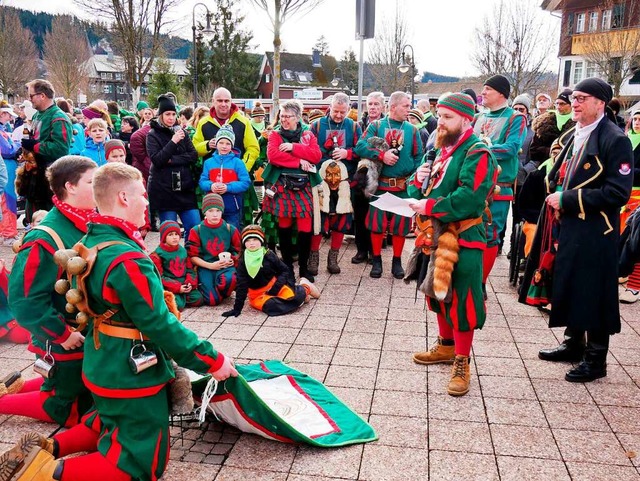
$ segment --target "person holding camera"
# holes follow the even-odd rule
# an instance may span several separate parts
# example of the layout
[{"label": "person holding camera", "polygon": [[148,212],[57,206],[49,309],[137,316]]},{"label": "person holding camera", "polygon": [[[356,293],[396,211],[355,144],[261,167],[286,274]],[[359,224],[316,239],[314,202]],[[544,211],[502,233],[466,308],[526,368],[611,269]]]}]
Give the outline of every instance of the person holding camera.
[{"label": "person holding camera", "polygon": [[299,276],[314,283],[314,278],[307,268],[311,249],[313,218],[313,202],[312,187],[320,184],[322,180],[317,172],[316,165],[320,162],[322,155],[317,139],[306,124],[301,123],[302,107],[301,103],[295,100],[290,100],[283,103],[280,113],[280,126],[270,134],[267,147],[268,164],[263,174],[267,188],[263,202],[263,210],[278,218],[278,234],[282,259],[293,273],[293,256],[292,232],[294,218],[297,224],[298,232],[297,244],[298,248]]},{"label": "person holding camera", "polygon": [[190,229],[200,222],[200,214],[198,210],[195,191],[196,182],[191,172],[191,165],[197,162],[197,153],[188,135],[177,123],[177,115],[176,106],[172,98],[161,94],[158,98],[158,116],[150,122],[151,128],[146,140],[147,150],[151,165],[148,183],[148,192],[151,211],[158,211],[161,223],[167,220],[177,221],[179,216],[185,231],[184,235],[187,240]]}]

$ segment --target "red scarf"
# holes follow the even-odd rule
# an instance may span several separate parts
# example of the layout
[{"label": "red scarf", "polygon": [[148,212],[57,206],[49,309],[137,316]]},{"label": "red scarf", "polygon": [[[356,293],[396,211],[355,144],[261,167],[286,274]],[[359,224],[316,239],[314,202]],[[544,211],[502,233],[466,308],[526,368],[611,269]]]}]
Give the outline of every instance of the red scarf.
[{"label": "red scarf", "polygon": [[97,213],[90,218],[92,223],[114,226],[122,230],[129,238],[133,240],[142,248],[146,251],[146,247],[139,229],[131,223],[123,219],[111,216]]},{"label": "red scarf", "polygon": [[87,231],[87,224],[91,216],[95,213],[95,209],[83,209],[77,208],[65,202],[60,200],[54,194],[52,201],[55,207],[79,230],[85,234]]}]

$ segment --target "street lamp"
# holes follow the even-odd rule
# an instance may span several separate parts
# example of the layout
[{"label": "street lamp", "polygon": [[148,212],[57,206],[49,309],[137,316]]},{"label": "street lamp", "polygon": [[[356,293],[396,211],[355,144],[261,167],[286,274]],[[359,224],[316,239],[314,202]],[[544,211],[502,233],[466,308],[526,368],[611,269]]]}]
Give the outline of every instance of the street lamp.
[{"label": "street lamp", "polygon": [[202,32],[204,34],[209,34],[213,33],[211,26],[211,14],[207,6],[203,3],[196,3],[193,8],[192,13],[192,21],[193,43],[193,84],[194,104],[194,108],[197,108],[198,104],[198,93],[197,88],[198,78],[197,55],[196,34],[195,11],[196,7],[203,6],[206,10],[206,26]]},{"label": "street lamp", "polygon": [[[411,104],[413,109],[414,103],[414,87],[415,79],[414,81],[415,74],[414,51],[412,45],[406,44],[402,50],[402,63],[397,67],[400,73],[405,74],[411,70]],[[410,60],[412,64],[407,64],[406,60],[405,51],[408,47],[411,51]]]},{"label": "street lamp", "polygon": [[333,79],[331,80],[331,84],[333,87],[337,87],[343,79],[343,75],[342,70],[339,66],[333,70]]}]

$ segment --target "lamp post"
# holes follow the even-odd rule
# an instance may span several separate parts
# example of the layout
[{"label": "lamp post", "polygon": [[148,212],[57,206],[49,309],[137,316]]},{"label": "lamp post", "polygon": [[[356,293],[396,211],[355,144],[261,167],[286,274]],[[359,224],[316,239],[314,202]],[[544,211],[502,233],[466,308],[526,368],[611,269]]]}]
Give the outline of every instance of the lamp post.
[{"label": "lamp post", "polygon": [[203,3],[196,3],[193,8],[192,13],[192,21],[193,43],[193,84],[194,104],[194,108],[197,108],[198,104],[198,89],[197,85],[198,79],[197,54],[197,43],[196,45],[197,38],[196,33],[195,10],[197,6],[203,6],[206,10],[206,26],[202,33],[205,34],[209,34],[213,32],[211,26],[211,14],[207,6]]},{"label": "lamp post", "polygon": [[331,84],[333,87],[337,87],[343,79],[343,75],[342,70],[339,66],[333,70],[333,79],[331,80]]},{"label": "lamp post", "polygon": [[[414,85],[415,69],[414,50],[412,46],[406,43],[402,50],[402,63],[397,67],[400,73],[405,74],[411,70],[411,105],[413,109],[414,103]],[[407,64],[405,57],[405,51],[408,47],[411,52],[410,58],[411,64]]]}]

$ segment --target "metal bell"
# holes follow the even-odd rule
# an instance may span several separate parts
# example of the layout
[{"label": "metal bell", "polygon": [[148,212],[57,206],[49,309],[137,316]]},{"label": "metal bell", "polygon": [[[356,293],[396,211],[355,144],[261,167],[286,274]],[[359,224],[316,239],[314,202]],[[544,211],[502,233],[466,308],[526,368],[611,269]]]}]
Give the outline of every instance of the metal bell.
[{"label": "metal bell", "polygon": [[57,293],[61,295],[65,295],[70,288],[70,282],[66,279],[60,279],[54,284],[54,289]]},{"label": "metal bell", "polygon": [[84,299],[83,293],[80,290],[76,289],[70,289],[65,293],[65,298],[67,302],[74,305],[80,302]]},{"label": "metal bell", "polygon": [[66,268],[67,272],[71,275],[76,275],[81,274],[85,270],[87,266],[87,261],[77,255],[76,257],[70,258],[66,264]]},{"label": "metal bell", "polygon": [[62,249],[54,252],[54,262],[59,266],[66,269],[67,262],[72,258],[78,255],[76,251],[72,249]]},{"label": "metal bell", "polygon": [[73,314],[77,312],[77,309],[75,305],[68,303],[65,305],[65,309],[67,313]]}]

